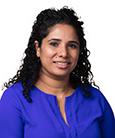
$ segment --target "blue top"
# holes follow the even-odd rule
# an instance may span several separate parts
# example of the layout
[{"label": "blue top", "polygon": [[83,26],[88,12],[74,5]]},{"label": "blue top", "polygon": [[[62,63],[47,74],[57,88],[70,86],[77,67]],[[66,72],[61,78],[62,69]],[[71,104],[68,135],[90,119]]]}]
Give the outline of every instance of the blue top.
[{"label": "blue top", "polygon": [[86,98],[83,94],[82,90],[79,86],[71,96],[66,97],[65,106],[65,110],[69,126],[65,123],[60,111],[59,108],[57,100],[55,96],[51,94],[47,94],[34,86],[33,87],[30,93],[31,96],[33,101],[32,103],[28,103],[22,94],[22,87],[21,83],[16,83],[5,91],[2,96],[0,103],[0,138],[115,138],[115,121],[113,113],[110,106],[105,98],[99,90],[91,86],[90,85],[89,89],[92,95],[90,98]]}]

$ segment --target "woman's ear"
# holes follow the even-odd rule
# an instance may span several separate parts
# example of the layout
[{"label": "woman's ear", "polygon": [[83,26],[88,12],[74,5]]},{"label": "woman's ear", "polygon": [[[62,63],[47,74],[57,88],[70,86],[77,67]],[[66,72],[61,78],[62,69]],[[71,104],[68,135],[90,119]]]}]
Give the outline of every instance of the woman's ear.
[{"label": "woman's ear", "polygon": [[37,57],[40,57],[40,50],[39,43],[36,39],[34,42],[35,50],[36,48],[36,53]]}]

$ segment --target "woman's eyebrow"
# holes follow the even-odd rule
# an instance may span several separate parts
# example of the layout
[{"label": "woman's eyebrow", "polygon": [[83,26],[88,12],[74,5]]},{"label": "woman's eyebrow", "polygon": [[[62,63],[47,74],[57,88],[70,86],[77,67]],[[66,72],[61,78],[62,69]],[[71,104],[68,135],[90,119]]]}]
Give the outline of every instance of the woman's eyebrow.
[{"label": "woman's eyebrow", "polygon": [[79,45],[81,44],[77,41],[72,41],[74,40],[68,42],[70,43],[74,43],[78,45]]},{"label": "woman's eyebrow", "polygon": [[53,41],[59,41],[60,43],[61,39],[53,38],[51,39],[49,39],[48,42]]}]

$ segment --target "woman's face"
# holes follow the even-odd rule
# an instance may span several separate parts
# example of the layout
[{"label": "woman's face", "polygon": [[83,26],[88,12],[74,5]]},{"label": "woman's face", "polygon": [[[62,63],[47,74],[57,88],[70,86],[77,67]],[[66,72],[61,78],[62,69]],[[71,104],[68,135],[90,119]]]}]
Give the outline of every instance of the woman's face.
[{"label": "woman's face", "polygon": [[56,25],[50,28],[48,34],[42,41],[41,47],[38,47],[38,45],[39,45],[37,41],[35,41],[36,49],[38,58],[39,57],[40,57],[41,65],[42,65],[41,70],[41,75],[46,75],[50,77],[60,78],[60,79],[65,77],[69,77],[70,74],[77,64],[78,59],[79,55],[79,51],[80,49],[79,45],[79,40],[74,28],[72,26],[65,24],[56,24]]}]

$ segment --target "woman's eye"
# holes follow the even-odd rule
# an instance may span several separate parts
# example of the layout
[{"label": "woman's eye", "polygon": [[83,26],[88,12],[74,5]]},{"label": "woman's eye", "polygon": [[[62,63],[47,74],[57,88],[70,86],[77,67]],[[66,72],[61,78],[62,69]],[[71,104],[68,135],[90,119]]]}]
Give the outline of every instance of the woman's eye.
[{"label": "woman's eye", "polygon": [[73,49],[80,47],[78,45],[74,44],[69,44],[70,49],[71,48],[75,48]]},{"label": "woman's eye", "polygon": [[55,47],[59,45],[58,44],[57,42],[50,42],[50,45]]}]

